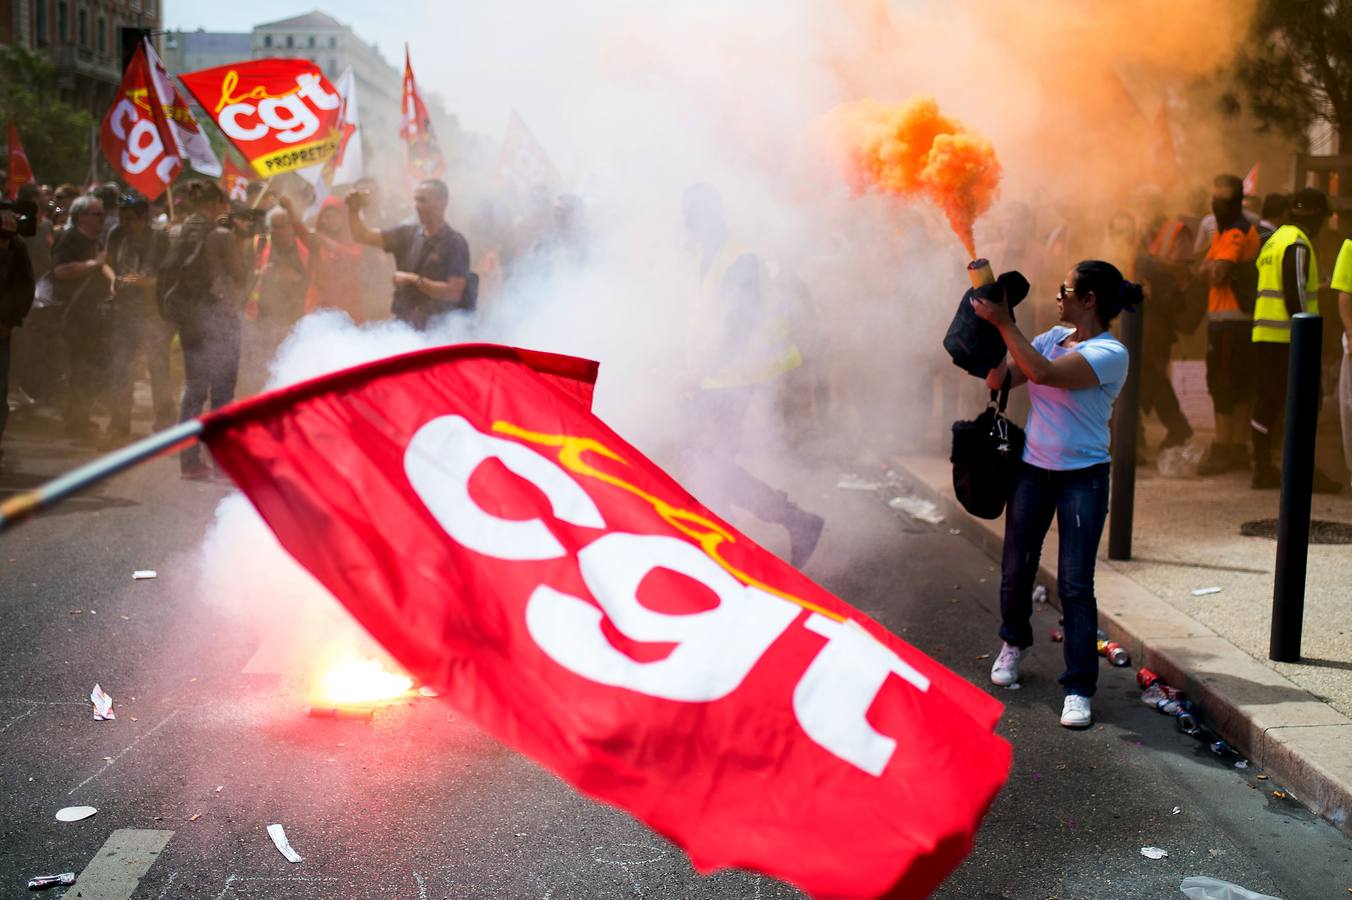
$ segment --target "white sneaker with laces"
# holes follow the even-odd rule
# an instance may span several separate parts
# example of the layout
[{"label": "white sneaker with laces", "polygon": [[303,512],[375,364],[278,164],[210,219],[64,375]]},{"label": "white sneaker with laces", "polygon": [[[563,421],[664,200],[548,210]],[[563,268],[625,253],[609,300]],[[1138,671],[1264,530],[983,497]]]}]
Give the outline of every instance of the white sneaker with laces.
[{"label": "white sneaker with laces", "polygon": [[1068,728],[1086,728],[1092,724],[1092,719],[1090,698],[1074,694],[1065,696],[1062,714],[1060,720],[1061,725]]},{"label": "white sneaker with laces", "polygon": [[1019,664],[1022,653],[1021,649],[1004,642],[1002,648],[992,667],[990,679],[994,685],[1005,686],[1017,683],[1019,679]]}]

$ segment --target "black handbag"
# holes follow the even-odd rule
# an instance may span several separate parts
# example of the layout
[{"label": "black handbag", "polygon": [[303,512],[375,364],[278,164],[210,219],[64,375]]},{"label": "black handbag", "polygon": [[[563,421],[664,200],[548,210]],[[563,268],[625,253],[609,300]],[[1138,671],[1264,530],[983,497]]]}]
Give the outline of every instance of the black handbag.
[{"label": "black handbag", "polygon": [[1023,430],[1004,415],[1012,380],[1008,374],[1001,391],[991,391],[990,402],[986,410],[974,420],[955,422],[952,427],[953,437],[951,460],[955,495],[966,511],[979,518],[995,519],[1002,515],[1011,490],[1015,473],[1022,459],[1025,437]]}]

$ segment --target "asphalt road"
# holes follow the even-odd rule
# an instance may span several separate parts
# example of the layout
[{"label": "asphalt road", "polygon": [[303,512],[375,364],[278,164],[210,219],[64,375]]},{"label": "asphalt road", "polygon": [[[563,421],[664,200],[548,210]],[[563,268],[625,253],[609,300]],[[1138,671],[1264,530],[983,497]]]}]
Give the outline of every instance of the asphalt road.
[{"label": "asphalt road", "polygon": [[[130,895],[139,898],[465,898],[792,897],[797,892],[769,878],[737,872],[697,877],[680,851],[618,811],[593,803],[485,735],[436,700],[422,700],[382,710],[371,723],[307,719],[305,694],[282,678],[242,673],[260,643],[258,628],[225,604],[200,602],[191,560],[227,487],[178,481],[173,461],[159,461],[125,475],[0,539],[0,898],[29,896],[25,879],[40,873],[82,870],[104,857],[141,854],[147,870]],[[1007,707],[1000,730],[1017,748],[1013,775],[982,828],[973,854],[937,894],[955,898],[1168,898],[1187,875],[1211,875],[1281,898],[1345,897],[1352,884],[1352,843],[1290,800],[1270,796],[1278,787],[1175,730],[1173,722],[1140,704],[1130,670],[1103,669],[1094,728],[1077,734],[1059,728],[1059,647],[1041,643],[1026,664],[1022,690],[990,687],[986,654],[996,651],[996,567],[961,535],[893,513],[875,495],[835,489],[839,466],[825,464],[791,473],[799,501],[826,514],[829,523],[808,574],[954,669],[997,694]],[[41,480],[90,456],[32,420],[13,423],[0,497]],[[116,722],[93,722],[86,697],[96,681],[118,700]],[[280,822],[304,862],[293,866],[280,857],[264,829]],[[98,815],[75,824],[54,821],[56,809],[81,803],[97,807]],[[743,523],[773,550],[787,549],[772,528]],[[1055,611],[1042,610],[1035,626],[1040,637],[1056,623]],[[1167,849],[1168,859],[1148,860],[1138,851],[1147,844]],[[157,569],[159,579],[132,582],[135,569]]]}]

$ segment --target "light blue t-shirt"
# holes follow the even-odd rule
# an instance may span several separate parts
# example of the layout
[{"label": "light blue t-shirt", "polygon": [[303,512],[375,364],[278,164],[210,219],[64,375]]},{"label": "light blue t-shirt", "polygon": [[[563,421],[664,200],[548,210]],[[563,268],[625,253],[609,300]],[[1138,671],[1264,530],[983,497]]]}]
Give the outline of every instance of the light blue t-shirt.
[{"label": "light blue t-shirt", "polygon": [[1129,364],[1128,350],[1107,330],[1069,350],[1061,343],[1075,332],[1072,327],[1056,326],[1032,340],[1032,347],[1051,361],[1072,352],[1078,352],[1088,361],[1100,383],[1088,388],[1073,390],[1028,383],[1031,407],[1027,423],[1024,461],[1040,468],[1058,471],[1075,470],[1111,461],[1109,423],[1114,402],[1126,380]]}]

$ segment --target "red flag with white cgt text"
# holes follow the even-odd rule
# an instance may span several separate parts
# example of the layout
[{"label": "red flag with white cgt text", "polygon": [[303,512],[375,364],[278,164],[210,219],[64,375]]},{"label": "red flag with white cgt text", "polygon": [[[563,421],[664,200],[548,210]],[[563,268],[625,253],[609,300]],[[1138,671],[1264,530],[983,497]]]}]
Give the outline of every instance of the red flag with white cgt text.
[{"label": "red flag with white cgt text", "polygon": [[595,362],[486,344],[438,348],[380,361],[242,402],[205,416],[204,438],[219,463],[248,495],[282,543],[402,665],[498,739],[530,756],[588,795],[619,806],[684,848],[698,871],[737,866],[784,879],[820,898],[919,897],[931,892],[967,855],[977,826],[1009,774],[1011,748],[992,732],[1002,708],[996,700],[907,644],[730,527],[590,412]]}]

